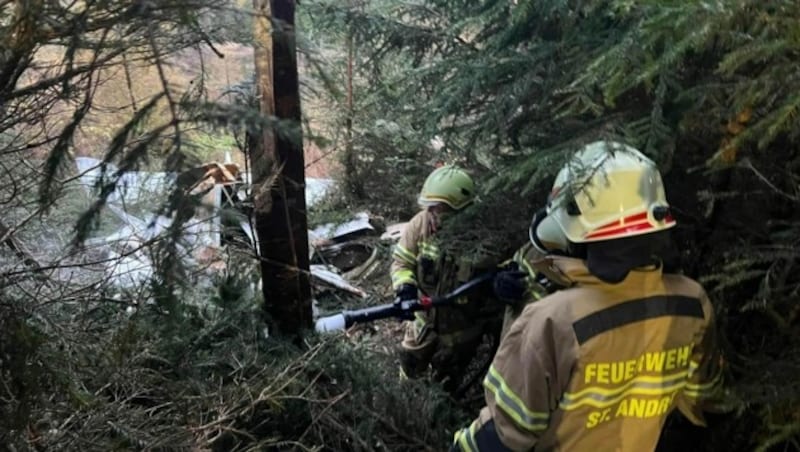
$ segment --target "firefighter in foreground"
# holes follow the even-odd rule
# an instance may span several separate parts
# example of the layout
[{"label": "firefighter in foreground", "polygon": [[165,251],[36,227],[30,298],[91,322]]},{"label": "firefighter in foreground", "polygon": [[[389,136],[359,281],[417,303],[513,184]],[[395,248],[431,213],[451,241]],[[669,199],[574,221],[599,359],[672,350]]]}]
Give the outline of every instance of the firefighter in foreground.
[{"label": "firefighter in foreground", "polygon": [[701,285],[687,277],[663,272],[663,257],[670,252],[669,230],[676,224],[669,211],[661,178],[654,163],[638,151],[626,145],[598,141],[582,148],[557,176],[546,207],[535,214],[530,231],[534,259],[527,264],[560,275],[565,288],[528,305],[507,331],[484,381],[486,405],[472,424],[456,433],[452,450],[478,451],[589,450],[642,451],[654,450],[667,415],[676,407],[695,425],[704,425],[703,410],[711,408],[721,384],[721,360],[716,347],[713,309]]},{"label": "firefighter in foreground", "polygon": [[[430,296],[441,295],[468,281],[480,273],[495,269],[500,256],[485,255],[455,256],[440,250],[437,234],[456,213],[472,203],[475,197],[475,188],[471,177],[462,169],[452,166],[443,166],[433,171],[425,181],[418,199],[421,210],[410,220],[393,252],[391,271],[392,284],[398,300],[416,300],[421,293]],[[404,338],[399,349],[401,374],[402,378],[420,378],[432,367],[434,380],[441,382],[446,390],[455,391],[464,369],[475,355],[488,322],[502,319],[502,304],[487,302],[493,290],[490,283],[485,289],[476,291],[457,301],[456,306],[416,313],[415,320],[406,322]],[[496,306],[495,312],[489,312]]]}]

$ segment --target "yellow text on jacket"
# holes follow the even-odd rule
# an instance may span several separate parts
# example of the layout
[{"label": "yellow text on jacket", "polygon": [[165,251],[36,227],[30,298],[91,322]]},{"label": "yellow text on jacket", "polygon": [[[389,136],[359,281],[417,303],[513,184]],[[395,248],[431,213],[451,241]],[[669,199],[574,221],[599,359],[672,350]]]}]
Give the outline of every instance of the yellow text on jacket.
[{"label": "yellow text on jacket", "polygon": [[586,364],[584,375],[584,383],[612,384],[621,383],[632,379],[642,372],[662,372],[688,367],[692,345],[686,345],[681,347],[655,352],[648,352],[634,359],[612,362],[594,362]]}]

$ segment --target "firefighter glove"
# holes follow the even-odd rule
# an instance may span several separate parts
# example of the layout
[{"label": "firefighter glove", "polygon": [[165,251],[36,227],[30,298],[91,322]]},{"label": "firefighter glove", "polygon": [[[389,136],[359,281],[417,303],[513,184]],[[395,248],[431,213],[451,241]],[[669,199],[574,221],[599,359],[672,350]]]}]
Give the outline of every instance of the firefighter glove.
[{"label": "firefighter glove", "polygon": [[412,300],[418,300],[418,292],[417,287],[410,284],[402,284],[396,291],[396,298],[401,301]]},{"label": "firefighter glove", "polygon": [[505,270],[497,273],[493,281],[493,289],[496,296],[504,301],[515,302],[523,299],[527,288],[525,279],[528,273],[520,270]]}]

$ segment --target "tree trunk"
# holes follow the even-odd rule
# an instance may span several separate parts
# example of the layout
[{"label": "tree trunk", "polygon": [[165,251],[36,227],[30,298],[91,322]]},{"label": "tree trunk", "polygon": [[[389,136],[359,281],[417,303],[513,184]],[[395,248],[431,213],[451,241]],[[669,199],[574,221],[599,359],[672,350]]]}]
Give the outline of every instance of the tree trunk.
[{"label": "tree trunk", "polygon": [[346,88],[346,103],[345,136],[346,142],[344,163],[345,161],[345,180],[348,186],[350,192],[356,199],[363,200],[366,196],[364,189],[364,185],[360,177],[357,165],[357,158],[353,144],[353,127],[354,105],[353,80],[353,73],[355,54],[353,30],[351,25],[348,31],[347,42],[347,48],[348,52],[347,57]]},{"label": "tree trunk", "polygon": [[255,47],[256,91],[260,104],[261,113],[265,116],[275,116],[282,121],[277,131],[267,127],[259,134],[250,135],[250,142],[255,206],[254,217],[260,252],[263,289],[265,308],[270,316],[274,333],[299,336],[302,329],[311,326],[311,299],[305,194],[304,167],[298,79],[295,48],[294,19],[294,1],[280,0],[254,0],[256,15],[254,26]]}]

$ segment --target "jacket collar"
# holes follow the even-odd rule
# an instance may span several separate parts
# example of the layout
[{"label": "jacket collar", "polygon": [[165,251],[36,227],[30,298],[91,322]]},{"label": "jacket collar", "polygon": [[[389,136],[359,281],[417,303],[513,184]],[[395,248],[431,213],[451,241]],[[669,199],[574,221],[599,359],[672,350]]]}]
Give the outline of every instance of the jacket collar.
[{"label": "jacket collar", "polygon": [[[534,263],[534,267],[545,274],[553,282],[564,287],[570,287],[578,285],[583,286],[618,286],[604,282],[589,272],[585,260],[576,258],[554,255],[547,255]],[[628,282],[635,283],[640,286],[650,286],[658,283],[662,277],[662,270],[660,266],[653,265],[632,270],[620,284]]]}]

